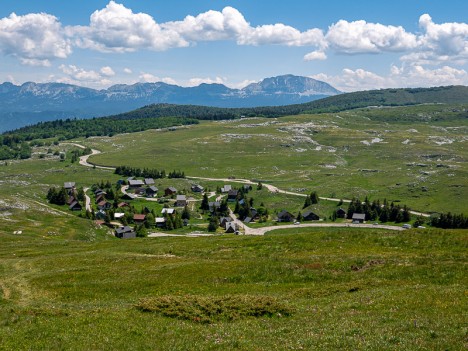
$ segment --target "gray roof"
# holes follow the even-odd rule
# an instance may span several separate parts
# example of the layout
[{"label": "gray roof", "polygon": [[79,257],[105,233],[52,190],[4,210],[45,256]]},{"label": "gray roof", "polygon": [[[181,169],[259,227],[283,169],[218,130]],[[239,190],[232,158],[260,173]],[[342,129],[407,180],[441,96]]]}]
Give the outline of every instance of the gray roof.
[{"label": "gray roof", "polygon": [[122,226],[124,227],[120,227],[115,230],[117,234],[128,233],[126,232],[131,232],[134,230],[131,227],[127,226]]},{"label": "gray roof", "polygon": [[144,182],[141,180],[129,180],[128,182],[130,186],[140,186],[144,185]]},{"label": "gray roof", "polygon": [[186,201],[186,195],[177,195],[176,197],[176,201]]},{"label": "gray roof", "polygon": [[151,187],[148,187],[147,191],[150,190],[154,192],[157,192],[158,190],[158,188],[154,186],[149,186]]},{"label": "gray roof", "polygon": [[75,187],[75,182],[65,182],[64,184],[64,188],[66,189],[70,189],[74,187]]},{"label": "gray roof", "polygon": [[230,185],[224,185],[221,189],[222,192],[227,192],[232,189],[232,186]]},{"label": "gray roof", "polygon": [[355,219],[358,220],[365,220],[365,214],[357,213],[353,213],[352,219],[355,220]]},{"label": "gray roof", "polygon": [[144,181],[146,185],[154,184],[155,183],[153,178],[146,178]]},{"label": "gray roof", "polygon": [[166,188],[165,190],[169,190],[173,192],[177,192],[177,189],[171,186],[171,187]]}]

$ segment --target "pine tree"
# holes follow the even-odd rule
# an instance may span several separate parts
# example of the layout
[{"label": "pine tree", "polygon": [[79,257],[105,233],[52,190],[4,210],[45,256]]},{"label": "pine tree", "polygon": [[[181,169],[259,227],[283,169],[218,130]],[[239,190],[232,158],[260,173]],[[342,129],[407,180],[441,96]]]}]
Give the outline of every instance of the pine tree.
[{"label": "pine tree", "polygon": [[312,204],[317,204],[319,202],[319,198],[316,191],[315,191],[311,193],[310,197]]},{"label": "pine tree", "polygon": [[296,218],[296,221],[301,222],[303,219],[303,217],[300,211],[299,211]]},{"label": "pine tree", "polygon": [[305,202],[303,206],[303,208],[304,208],[308,207],[312,205],[312,202],[310,196],[306,196]]},{"label": "pine tree", "polygon": [[187,205],[184,208],[184,209],[181,216],[182,219],[186,219],[189,220],[190,218],[190,212]]},{"label": "pine tree", "polygon": [[209,202],[208,197],[206,193],[204,193],[200,208],[200,209],[205,210],[209,210]]}]

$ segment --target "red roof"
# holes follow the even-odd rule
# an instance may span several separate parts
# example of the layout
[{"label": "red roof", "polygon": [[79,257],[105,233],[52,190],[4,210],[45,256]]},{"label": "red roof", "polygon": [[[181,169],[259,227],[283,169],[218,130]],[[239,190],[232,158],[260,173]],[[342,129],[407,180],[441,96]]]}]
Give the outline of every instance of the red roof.
[{"label": "red roof", "polygon": [[133,219],[137,221],[141,221],[145,220],[146,215],[144,214],[134,214]]}]

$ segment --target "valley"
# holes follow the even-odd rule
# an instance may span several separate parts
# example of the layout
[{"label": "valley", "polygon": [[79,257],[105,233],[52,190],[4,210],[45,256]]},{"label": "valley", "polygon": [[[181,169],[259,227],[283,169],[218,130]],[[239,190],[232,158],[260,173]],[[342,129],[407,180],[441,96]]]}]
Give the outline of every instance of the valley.
[{"label": "valley", "polygon": [[[306,114],[276,118],[248,117],[105,136],[82,137],[58,141],[48,137],[32,147],[31,158],[7,160],[0,163],[0,283],[1,349],[87,349],[91,348],[184,350],[188,349],[239,350],[304,349],[380,349],[463,348],[465,335],[466,231],[434,228],[403,229],[400,222],[352,224],[350,220],[329,218],[340,206],[346,209],[352,198],[387,201],[409,206],[412,210],[434,215],[441,212],[467,213],[467,120],[459,116],[460,106],[421,105],[404,107],[370,108],[319,114]],[[84,188],[92,209],[97,212],[96,184],[109,182],[117,194],[127,177],[115,173],[115,167],[121,166],[182,172],[186,177],[153,179],[159,194],[153,198],[142,196],[126,200],[138,214],[146,208],[158,218],[164,209],[184,210],[173,206],[177,199],[162,194],[165,188],[174,187],[187,196],[191,217],[188,225],[173,229],[149,227],[145,237],[124,240],[114,237],[114,228],[86,217],[85,208],[79,212],[46,201],[47,190],[71,181]],[[227,196],[217,191],[228,184],[235,188],[252,185],[246,196],[269,210],[268,220],[245,224],[238,235],[227,233],[221,227],[209,232],[210,213],[199,209],[204,196],[191,190],[196,183],[210,193],[210,201]],[[275,223],[281,210],[304,213],[304,201],[311,192],[318,192],[319,202],[306,208],[318,214],[322,220],[293,224]]]}]

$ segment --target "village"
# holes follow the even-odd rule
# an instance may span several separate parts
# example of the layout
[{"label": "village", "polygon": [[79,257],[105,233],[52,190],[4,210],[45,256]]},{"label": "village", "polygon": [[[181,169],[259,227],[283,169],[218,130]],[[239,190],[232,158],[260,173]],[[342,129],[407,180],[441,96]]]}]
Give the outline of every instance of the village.
[{"label": "village", "polygon": [[[377,214],[383,220],[390,215],[377,213],[378,208],[385,208],[386,204],[363,202],[364,209],[356,202],[351,201],[347,210],[342,207],[343,201],[339,201],[328,216],[320,216],[313,208],[320,201],[316,192],[303,196],[305,202],[296,215],[290,210],[283,208],[268,209],[268,204],[262,203],[254,206],[255,199],[251,195],[253,190],[260,190],[265,186],[260,182],[256,184],[224,184],[213,189],[207,188],[192,180],[179,190],[174,186],[167,186],[161,189],[157,187],[155,179],[131,177],[120,179],[114,184],[109,181],[103,181],[88,188],[78,187],[76,182],[65,182],[61,189],[50,188],[47,197],[49,202],[67,207],[70,211],[94,221],[97,226],[106,226],[113,229],[114,236],[122,239],[151,236],[160,236],[172,232],[187,232],[219,234],[225,233],[242,234],[264,234],[269,228],[281,226],[309,226],[313,225],[330,226],[366,225],[366,221],[373,221],[372,225],[399,230],[408,229],[412,225],[395,226],[383,225],[377,222]],[[409,210],[392,205],[391,209],[401,218],[392,221],[401,222],[410,220]],[[60,193],[62,198],[56,201]],[[268,189],[277,192],[279,189]]]}]

